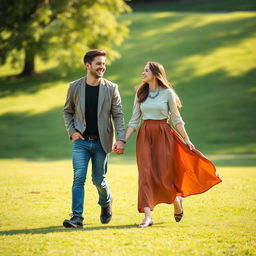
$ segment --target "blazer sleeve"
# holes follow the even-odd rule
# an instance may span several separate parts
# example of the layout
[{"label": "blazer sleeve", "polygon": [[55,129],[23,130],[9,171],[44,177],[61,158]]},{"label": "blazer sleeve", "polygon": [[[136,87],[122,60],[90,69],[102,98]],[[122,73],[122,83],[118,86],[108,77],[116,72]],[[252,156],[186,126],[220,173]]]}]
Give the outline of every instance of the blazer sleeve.
[{"label": "blazer sleeve", "polygon": [[67,92],[66,100],[64,106],[63,112],[64,122],[66,129],[71,139],[71,135],[76,132],[74,124],[74,120],[75,106],[73,99],[73,88],[71,84],[70,85]]},{"label": "blazer sleeve", "polygon": [[118,89],[118,85],[115,85],[114,90],[114,92],[112,100],[111,112],[114,123],[115,128],[117,137],[117,140],[121,140],[125,142],[125,128],[124,115],[122,110],[121,99],[120,94]]}]

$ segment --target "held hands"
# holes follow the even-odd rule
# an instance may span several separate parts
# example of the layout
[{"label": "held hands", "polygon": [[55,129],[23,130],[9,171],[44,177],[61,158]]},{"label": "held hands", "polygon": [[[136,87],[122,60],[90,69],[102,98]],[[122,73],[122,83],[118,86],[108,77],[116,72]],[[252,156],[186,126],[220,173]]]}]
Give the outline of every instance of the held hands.
[{"label": "held hands", "polygon": [[[117,141],[114,145],[112,151],[116,153],[117,154],[123,154],[124,152],[124,142],[122,141]],[[71,135],[71,139],[74,141],[79,139],[84,140],[84,137],[78,132],[76,132]]]},{"label": "held hands", "polygon": [[189,149],[193,151],[195,148],[195,147],[191,142],[188,137],[185,137],[184,140],[187,145],[189,148]]},{"label": "held hands", "polygon": [[73,141],[78,140],[79,139],[84,140],[83,136],[78,132],[76,132],[72,134],[71,137]]},{"label": "held hands", "polygon": [[122,141],[116,141],[116,142],[113,147],[112,152],[115,152],[117,154],[123,154],[124,152],[125,147],[124,146],[124,142]]}]

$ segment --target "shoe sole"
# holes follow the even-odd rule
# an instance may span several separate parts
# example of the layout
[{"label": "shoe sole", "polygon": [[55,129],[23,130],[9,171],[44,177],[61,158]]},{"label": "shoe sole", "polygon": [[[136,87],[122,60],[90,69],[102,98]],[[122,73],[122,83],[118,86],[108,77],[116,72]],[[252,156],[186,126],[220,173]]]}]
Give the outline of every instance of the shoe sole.
[{"label": "shoe sole", "polygon": [[182,211],[180,214],[174,214],[174,217],[176,222],[180,222],[184,215],[183,204],[182,206],[183,201],[182,197],[179,196],[179,200]]},{"label": "shoe sole", "polygon": [[149,227],[153,225],[153,222],[152,222],[147,225],[140,224],[138,227],[139,228],[144,228]]},{"label": "shoe sole", "polygon": [[67,228],[81,228],[82,230],[83,226],[78,225],[70,223],[71,222],[63,222],[63,226]]},{"label": "shoe sole", "polygon": [[101,224],[107,224],[111,221],[112,217],[112,215],[109,220],[105,221],[102,221],[100,218]]}]

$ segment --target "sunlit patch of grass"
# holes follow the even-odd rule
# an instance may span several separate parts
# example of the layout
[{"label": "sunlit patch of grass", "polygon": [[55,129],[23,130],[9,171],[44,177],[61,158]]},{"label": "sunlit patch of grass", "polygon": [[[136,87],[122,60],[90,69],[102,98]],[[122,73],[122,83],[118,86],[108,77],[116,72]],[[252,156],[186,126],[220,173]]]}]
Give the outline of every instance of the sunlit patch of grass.
[{"label": "sunlit patch of grass", "polygon": [[[241,76],[245,74],[251,70],[255,68],[256,58],[256,49],[251,46],[256,44],[256,38],[249,38],[237,44],[230,45],[221,47],[217,49],[208,55],[194,55],[190,57],[183,59],[179,64],[179,68],[176,70],[181,73],[185,73],[189,70],[193,69],[193,72],[190,72],[190,76],[185,78],[186,80],[190,79],[194,77],[198,77],[206,75],[221,70],[231,77],[234,76]],[[250,54],[251,58],[247,58]]]},{"label": "sunlit patch of grass", "polygon": [[66,95],[65,89],[68,89],[68,84],[61,82],[54,83],[50,82],[49,83],[45,83],[46,89],[43,89],[32,94],[20,93],[20,95],[11,96],[5,97],[5,99],[1,105],[0,114],[4,114],[9,112],[16,113],[21,113],[27,111],[32,115],[40,113],[46,112],[56,107],[63,105],[63,100]]},{"label": "sunlit patch of grass", "polygon": [[184,199],[184,217],[180,223],[176,223],[173,217],[173,209],[171,205],[161,204],[156,207],[153,213],[154,224],[151,228],[143,229],[136,228],[144,215],[137,213],[137,168],[133,160],[127,162],[123,160],[118,163],[110,162],[107,177],[113,197],[113,218],[109,225],[102,225],[99,220],[100,208],[97,204],[98,196],[96,190],[91,181],[91,173],[89,168],[85,189],[85,196],[84,229],[80,230],[66,229],[62,226],[62,221],[69,216],[71,204],[71,196],[72,172],[71,160],[33,161],[18,159],[0,160],[0,201],[1,205],[0,212],[1,217],[0,224],[0,254],[4,256],[15,255],[77,255],[141,255],[142,250],[144,255],[182,255],[186,256],[211,255],[239,255],[243,256],[256,254],[254,229],[256,210],[255,206],[256,190],[255,180],[256,176],[255,167],[216,167],[223,181],[223,182],[203,194],[189,197]]}]

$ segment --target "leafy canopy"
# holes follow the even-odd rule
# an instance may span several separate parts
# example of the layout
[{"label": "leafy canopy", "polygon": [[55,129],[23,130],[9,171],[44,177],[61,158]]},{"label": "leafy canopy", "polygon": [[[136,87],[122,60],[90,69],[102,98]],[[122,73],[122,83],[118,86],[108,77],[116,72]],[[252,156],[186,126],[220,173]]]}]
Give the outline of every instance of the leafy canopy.
[{"label": "leafy canopy", "polygon": [[63,62],[72,65],[81,63],[82,57],[85,51],[92,48],[102,48],[108,51],[109,58],[112,60],[118,57],[118,52],[114,50],[115,46],[120,44],[128,32],[127,23],[122,23],[118,22],[117,18],[119,14],[130,11],[128,5],[122,0],[25,0],[0,0],[0,64],[4,64],[9,56],[14,63],[18,61],[24,53],[33,57],[38,54],[43,60],[47,60],[53,56],[57,57]]}]

